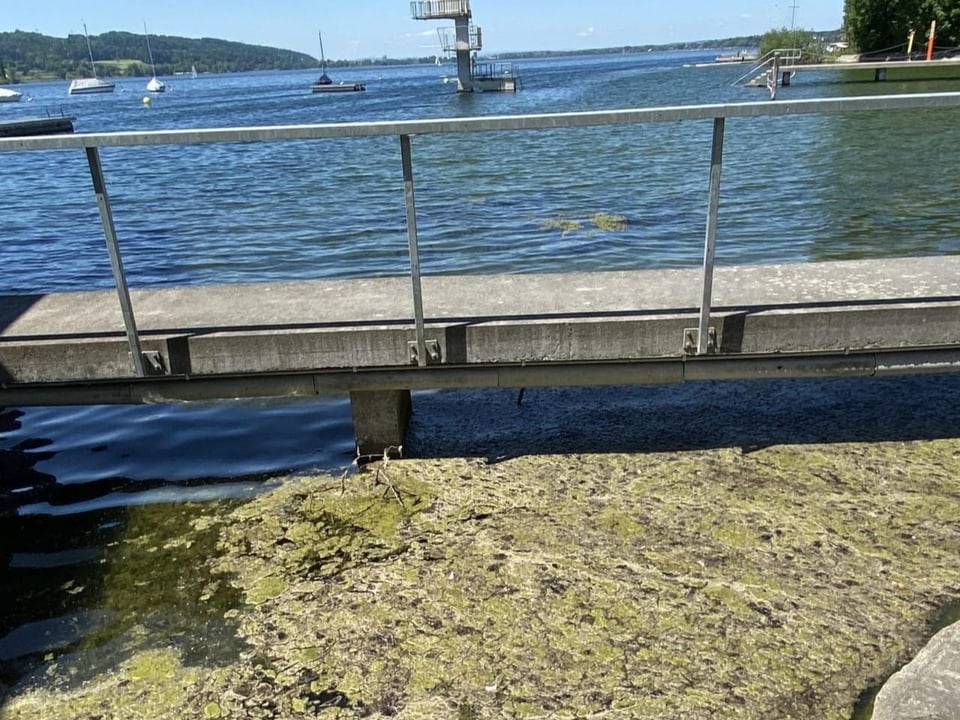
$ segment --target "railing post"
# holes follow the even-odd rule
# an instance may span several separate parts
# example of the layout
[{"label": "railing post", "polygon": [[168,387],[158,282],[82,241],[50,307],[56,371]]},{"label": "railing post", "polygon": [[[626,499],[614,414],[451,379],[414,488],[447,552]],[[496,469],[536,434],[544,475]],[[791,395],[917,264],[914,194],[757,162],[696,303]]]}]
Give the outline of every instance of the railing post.
[{"label": "railing post", "polygon": [[416,334],[417,358],[417,365],[422,366],[427,366],[427,356],[423,308],[420,264],[419,257],[414,186],[412,167],[410,135],[400,135],[401,152],[403,172],[410,259]]},{"label": "railing post", "polygon": [[708,349],[710,315],[711,311],[716,242],[716,234],[719,205],[720,186],[725,122],[724,116],[714,118],[708,210],[704,251],[702,294],[700,309],[699,328],[697,344],[697,354],[705,355]]},{"label": "railing post", "polygon": [[767,84],[768,89],[770,93],[770,99],[775,101],[777,94],[777,90],[779,82],[780,64],[781,55],[779,51],[774,53],[773,62]]},{"label": "railing post", "polygon": [[143,355],[141,348],[134,314],[119,248],[110,204],[105,185],[98,149],[96,146],[86,148],[87,159],[96,196],[115,283],[117,290],[134,368],[137,376],[142,377],[146,376]]}]

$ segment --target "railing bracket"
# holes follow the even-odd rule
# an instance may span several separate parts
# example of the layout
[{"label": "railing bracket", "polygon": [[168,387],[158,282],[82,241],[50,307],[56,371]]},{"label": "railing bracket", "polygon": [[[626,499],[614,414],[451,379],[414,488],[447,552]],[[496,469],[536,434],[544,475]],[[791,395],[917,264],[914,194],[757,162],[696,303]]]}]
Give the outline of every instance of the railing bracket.
[{"label": "railing bracket", "polygon": [[[697,355],[699,342],[699,328],[685,328],[683,332],[683,353],[689,355]],[[707,347],[706,353],[714,353],[718,351],[716,329],[712,326],[708,328]]]},{"label": "railing bracket", "polygon": [[[427,356],[427,364],[438,364],[441,360],[441,354],[439,340],[425,340],[425,345]],[[409,354],[409,360],[411,364],[418,364],[419,360],[418,345],[417,341],[408,341],[407,345]]]},{"label": "railing bracket", "polygon": [[167,374],[167,370],[164,364],[162,356],[159,351],[143,351],[141,355],[143,359],[143,365],[146,375],[151,376],[163,375]]}]

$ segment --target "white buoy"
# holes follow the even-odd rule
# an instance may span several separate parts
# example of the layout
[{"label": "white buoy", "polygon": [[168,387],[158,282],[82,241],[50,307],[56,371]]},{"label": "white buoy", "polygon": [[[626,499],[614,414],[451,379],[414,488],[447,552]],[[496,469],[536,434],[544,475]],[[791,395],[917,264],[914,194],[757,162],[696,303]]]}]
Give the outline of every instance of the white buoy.
[{"label": "white buoy", "polygon": [[150,106],[152,102],[152,98],[149,96],[144,96],[142,99],[142,103],[146,106]]}]

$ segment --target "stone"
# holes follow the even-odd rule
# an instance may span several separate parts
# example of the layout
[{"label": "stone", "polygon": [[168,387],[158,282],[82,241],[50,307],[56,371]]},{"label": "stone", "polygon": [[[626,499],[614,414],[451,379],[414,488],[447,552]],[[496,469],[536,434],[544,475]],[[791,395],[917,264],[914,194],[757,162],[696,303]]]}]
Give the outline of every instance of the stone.
[{"label": "stone", "polygon": [[960,623],[954,623],[937,633],[913,660],[889,678],[878,694],[874,703],[873,720],[955,720],[960,717]]}]

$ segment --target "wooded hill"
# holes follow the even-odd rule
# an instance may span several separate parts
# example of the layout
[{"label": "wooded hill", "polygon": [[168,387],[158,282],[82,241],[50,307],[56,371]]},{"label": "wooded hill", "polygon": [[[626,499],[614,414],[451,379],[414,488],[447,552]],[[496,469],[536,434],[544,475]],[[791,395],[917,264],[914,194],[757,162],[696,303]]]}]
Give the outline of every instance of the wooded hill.
[{"label": "wooded hill", "polygon": [[[198,72],[236,72],[258,70],[310,68],[319,66],[318,59],[303,53],[210,38],[195,39],[175,36],[150,35],[150,46],[158,75],[167,75],[189,71],[194,65]],[[91,71],[86,39],[81,33],[60,38],[29,32],[15,31],[0,33],[0,82],[11,83],[35,79],[69,78],[89,75]],[[146,37],[142,34],[114,31],[98,35],[90,35],[90,42],[98,74],[106,76],[139,76],[151,74]]]}]

